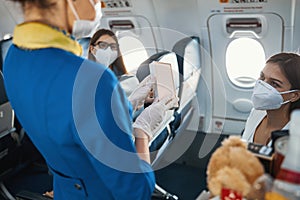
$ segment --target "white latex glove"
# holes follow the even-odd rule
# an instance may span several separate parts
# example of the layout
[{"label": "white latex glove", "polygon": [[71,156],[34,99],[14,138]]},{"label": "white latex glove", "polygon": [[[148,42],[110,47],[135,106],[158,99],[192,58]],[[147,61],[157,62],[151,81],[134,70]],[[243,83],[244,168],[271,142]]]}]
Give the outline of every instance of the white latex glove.
[{"label": "white latex glove", "polygon": [[[153,132],[156,128],[163,121],[166,111],[174,107],[178,102],[178,98],[174,96],[169,96],[165,97],[159,101],[156,100],[139,115],[136,120],[133,124],[133,128],[137,128],[143,130],[148,136],[149,140],[150,140],[155,136]],[[134,133],[133,133],[135,137],[139,137],[135,134],[135,130]]]},{"label": "white latex glove", "polygon": [[130,95],[128,98],[132,105],[134,110],[136,110],[142,107],[143,106],[145,101],[149,95],[150,92],[153,87],[153,86],[155,82],[155,78],[150,75],[148,75],[138,86]]}]

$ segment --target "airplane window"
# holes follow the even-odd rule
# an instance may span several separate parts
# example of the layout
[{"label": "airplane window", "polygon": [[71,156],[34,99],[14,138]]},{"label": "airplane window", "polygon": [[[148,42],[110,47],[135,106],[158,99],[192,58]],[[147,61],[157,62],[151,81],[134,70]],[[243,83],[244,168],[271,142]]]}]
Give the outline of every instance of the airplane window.
[{"label": "airplane window", "polygon": [[147,51],[141,41],[133,37],[127,36],[125,36],[119,39],[120,49],[123,56],[124,63],[128,72],[135,73],[140,64],[145,61],[148,57]]},{"label": "airplane window", "polygon": [[259,76],[260,72],[264,66],[265,62],[265,53],[263,48],[261,44],[256,40],[249,38],[239,38],[234,40],[228,45],[226,53],[226,66],[227,74],[232,83],[240,87],[253,87],[256,81]]}]

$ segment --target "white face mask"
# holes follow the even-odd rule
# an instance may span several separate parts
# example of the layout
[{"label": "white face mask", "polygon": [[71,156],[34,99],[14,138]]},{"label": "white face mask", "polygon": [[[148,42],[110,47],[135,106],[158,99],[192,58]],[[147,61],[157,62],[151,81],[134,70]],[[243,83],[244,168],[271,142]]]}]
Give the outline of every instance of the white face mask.
[{"label": "white face mask", "polygon": [[258,110],[272,110],[280,108],[281,106],[282,105],[290,102],[290,100],[284,101],[282,96],[280,95],[283,94],[294,92],[299,90],[292,90],[283,92],[279,92],[273,87],[267,83],[261,80],[258,80],[255,85],[254,88],[253,93],[251,98],[254,108]]},{"label": "white face mask", "polygon": [[108,66],[114,62],[117,58],[118,56],[118,52],[116,51],[111,50],[111,48],[109,47],[105,49],[96,49],[96,53],[94,55],[96,59],[96,61],[106,66]]},{"label": "white face mask", "polygon": [[71,1],[72,0],[68,0],[68,3],[76,19],[74,22],[73,26],[72,35],[77,39],[83,38],[86,37],[90,37],[95,33],[97,29],[100,25],[100,21],[102,16],[101,5],[100,1],[95,4],[94,4],[93,0],[90,0],[90,3],[94,6],[95,12],[95,18],[93,21],[89,20],[81,20],[78,15]]}]

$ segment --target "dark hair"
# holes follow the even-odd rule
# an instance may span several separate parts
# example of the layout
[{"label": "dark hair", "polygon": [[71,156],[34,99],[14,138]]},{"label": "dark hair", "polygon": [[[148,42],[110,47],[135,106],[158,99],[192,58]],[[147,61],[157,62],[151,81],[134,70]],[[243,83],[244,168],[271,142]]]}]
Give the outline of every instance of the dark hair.
[{"label": "dark hair", "polygon": [[[281,71],[289,81],[291,85],[291,90],[300,90],[300,57],[298,54],[292,53],[278,53],[269,58],[266,63],[274,63],[278,65],[280,67]],[[300,99],[295,102],[292,102],[289,110],[291,114],[293,110],[300,108]]]},{"label": "dark hair", "polygon": [[[115,34],[111,31],[107,29],[99,29],[92,37],[90,41],[89,49],[88,54],[88,59],[94,60],[95,62],[95,58],[93,54],[91,53],[90,46],[95,46],[96,41],[102,36],[104,35],[108,35],[112,37],[116,42],[119,46],[118,40]],[[124,75],[122,74],[127,74],[127,72],[119,47],[118,50],[118,56],[116,60],[109,66],[114,72],[117,76]]]},{"label": "dark hair", "polygon": [[54,5],[55,3],[56,2],[51,2],[48,0],[10,0],[12,1],[21,3],[21,4],[23,7],[25,3],[29,3],[34,4],[43,9],[46,9]]}]

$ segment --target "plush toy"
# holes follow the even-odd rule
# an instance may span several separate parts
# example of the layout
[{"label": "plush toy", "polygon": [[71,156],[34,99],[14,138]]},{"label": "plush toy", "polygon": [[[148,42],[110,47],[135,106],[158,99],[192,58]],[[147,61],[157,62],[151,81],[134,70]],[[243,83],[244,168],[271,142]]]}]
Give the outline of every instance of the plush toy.
[{"label": "plush toy", "polygon": [[241,140],[239,136],[231,136],[222,142],[222,146],[215,151],[210,159],[207,170],[207,181],[210,192],[214,197],[221,194],[222,189],[226,188],[237,192],[241,194],[245,197],[249,194],[253,184],[257,178],[264,174],[264,168],[260,162],[251,152],[247,150],[247,144]]}]

